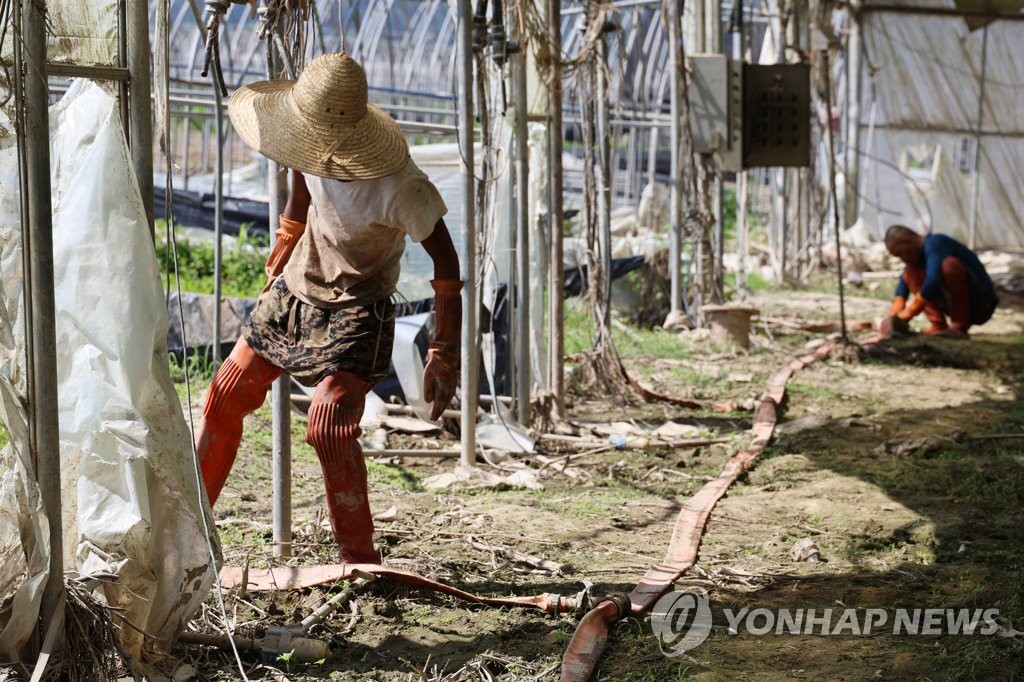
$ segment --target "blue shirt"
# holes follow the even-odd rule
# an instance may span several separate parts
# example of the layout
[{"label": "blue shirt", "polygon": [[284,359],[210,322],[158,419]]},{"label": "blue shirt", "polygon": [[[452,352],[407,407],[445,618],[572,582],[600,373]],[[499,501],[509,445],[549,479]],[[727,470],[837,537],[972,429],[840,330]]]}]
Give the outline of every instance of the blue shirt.
[{"label": "blue shirt", "polygon": [[[920,294],[926,300],[941,300],[943,289],[943,278],[941,270],[942,261],[949,256],[957,258],[972,276],[978,287],[972,287],[973,294],[993,302],[997,299],[992,281],[976,254],[963,244],[952,238],[941,234],[930,234],[925,236],[922,261],[925,272],[925,277]],[[910,292],[901,274],[896,290],[895,295],[907,298]]]}]

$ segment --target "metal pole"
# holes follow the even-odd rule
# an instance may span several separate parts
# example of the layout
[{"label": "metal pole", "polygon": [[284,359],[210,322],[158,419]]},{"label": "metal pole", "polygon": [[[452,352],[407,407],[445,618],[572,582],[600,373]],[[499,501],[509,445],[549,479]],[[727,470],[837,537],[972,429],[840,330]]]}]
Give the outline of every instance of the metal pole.
[{"label": "metal pole", "polygon": [[52,214],[49,143],[49,90],[46,72],[46,40],[45,17],[47,9],[45,0],[22,0],[20,13],[23,47],[21,53],[23,106],[21,142],[25,161],[22,194],[23,207],[28,219],[23,229],[27,268],[25,293],[31,321],[28,332],[31,338],[29,397],[30,449],[49,530],[49,569],[40,608],[40,618],[44,632],[53,620],[63,592],[63,538],[56,346]]},{"label": "metal pole", "polygon": [[516,382],[515,391],[518,421],[523,424],[529,424],[530,412],[531,373],[530,368],[530,305],[529,278],[530,253],[529,238],[530,225],[529,214],[529,151],[527,70],[528,66],[528,51],[525,47],[525,35],[518,35],[519,51],[513,64],[513,97],[515,116],[515,146],[516,182],[518,186],[516,222],[516,289],[513,303],[516,307],[516,357],[515,370]]},{"label": "metal pole", "polygon": [[857,219],[860,160],[859,153],[861,105],[861,66],[863,50],[862,31],[859,10],[859,2],[853,2],[849,10],[850,23],[847,41],[847,62],[846,66],[847,88],[846,144],[845,155],[844,212],[844,227],[848,228],[855,223]]},{"label": "metal pole", "polygon": [[[273,491],[272,514],[273,551],[276,556],[287,557],[292,555],[292,502],[291,473],[292,457],[290,432],[291,428],[291,415],[290,376],[283,374],[273,382],[271,390],[272,434],[272,487]],[[268,223],[271,227],[271,249],[276,238],[273,226],[278,225],[279,216],[283,211],[288,195],[288,169],[267,158],[268,178]],[[280,55],[272,46],[268,51],[267,77],[271,79],[281,76]],[[294,78],[298,74],[289,74]]]},{"label": "metal pole", "polygon": [[149,38],[148,2],[144,0],[129,0],[127,23],[127,33],[130,79],[130,135],[132,162],[144,205],[148,223],[152,235],[154,228],[153,126],[151,72],[151,48]]},{"label": "metal pole", "polygon": [[[215,147],[214,192],[215,203],[214,226],[215,237],[214,244],[214,306],[212,328],[212,351],[211,360],[215,369],[219,366],[221,358],[221,284],[223,213],[223,162],[224,128],[222,95],[219,86],[214,82],[212,89],[214,93],[214,129],[216,141]],[[196,0],[188,0],[200,34],[205,42],[207,32]],[[276,220],[277,214],[272,214],[271,221]]]},{"label": "metal pole", "polygon": [[[282,375],[273,382],[271,391],[272,401],[272,468],[273,490],[272,516],[273,536],[273,551],[276,556],[288,557],[292,555],[291,534],[292,530],[291,507],[291,453],[290,376]],[[269,197],[268,216],[270,226],[275,225],[287,199],[287,169],[268,159],[268,193]],[[273,228],[270,237],[275,240]]]},{"label": "metal pole", "polygon": [[[773,177],[772,190],[772,224],[771,233],[774,237],[772,247],[773,273],[777,283],[784,283],[787,260],[785,232],[787,207],[786,196],[786,168],[777,168],[770,171]],[[785,35],[783,28],[782,16],[785,9],[785,0],[769,0],[768,5],[772,16],[770,21],[777,51],[776,63],[785,64]]]},{"label": "metal pole", "polygon": [[550,231],[548,287],[549,383],[552,401],[551,408],[553,420],[561,420],[564,413],[564,306],[563,207],[563,154],[561,59],[562,48],[561,29],[561,0],[548,0],[548,25],[549,53],[552,60],[548,86],[548,103],[549,207]]},{"label": "metal pole", "polygon": [[[980,169],[983,119],[985,95],[989,25],[987,24],[983,27],[982,48],[982,54],[977,115],[977,127],[975,151],[969,224],[969,247],[973,250],[976,246],[976,238],[980,185]],[[930,226],[933,230],[935,226]]]},{"label": "metal pole", "polygon": [[[714,219],[714,240],[712,256],[711,289],[711,302],[721,302],[724,297],[724,217],[723,213],[724,201],[724,187],[721,168],[716,165],[711,179],[711,209]],[[724,53],[724,47],[722,19],[722,0],[709,0],[709,6],[706,17],[706,51],[713,53]]]},{"label": "metal pole", "polygon": [[597,59],[595,116],[598,170],[596,187],[597,199],[598,237],[600,267],[603,272],[599,284],[601,288],[601,299],[598,303],[599,316],[602,322],[598,334],[611,334],[611,217],[611,152],[609,118],[608,86],[606,78],[608,59],[606,39],[602,33],[596,45],[596,53]]},{"label": "metal pole", "polygon": [[[748,207],[747,199],[748,187],[748,174],[746,170],[742,170],[737,173],[736,185],[737,201],[736,234],[737,242],[738,264],[736,276],[736,287],[739,292],[747,288],[747,274],[746,265],[748,249],[747,217]],[[737,20],[734,25],[733,42],[733,58],[741,62],[744,60],[745,48],[744,15],[744,0],[736,0],[738,4],[737,10]]]},{"label": "metal pole", "polygon": [[[681,234],[683,219],[682,165],[681,160],[682,129],[680,120],[682,115],[682,92],[681,81],[682,75],[681,0],[669,0],[668,29],[667,34],[669,43],[671,116],[670,133],[671,142],[670,181],[670,247],[669,251],[670,291],[670,311],[680,313],[683,309],[681,266],[682,244]],[[654,181],[654,169],[652,164],[650,176],[652,185]],[[656,147],[655,138],[652,132],[652,145]],[[655,148],[651,153],[652,160],[656,152]]]},{"label": "metal pole", "polygon": [[221,339],[222,269],[223,206],[224,140],[225,127],[221,92],[219,86],[214,82],[215,138],[216,142],[215,148],[214,207],[214,301],[212,339],[212,362],[215,369],[221,364]]},{"label": "metal pole", "polygon": [[[829,156],[829,170],[830,192],[835,224],[835,237],[838,289],[840,308],[840,317],[841,337],[845,343],[847,339],[844,290],[838,201],[836,190],[835,174],[836,172],[833,133],[831,120],[827,120],[826,125]],[[832,97],[830,70],[827,47],[822,53],[822,65],[823,69],[827,111],[831,112],[833,102]]]},{"label": "metal pole", "polygon": [[461,461],[463,465],[472,466],[476,459],[476,414],[478,398],[479,359],[477,335],[478,313],[477,271],[476,264],[474,121],[472,94],[474,82],[472,9],[470,0],[458,0],[458,34],[461,62],[458,80],[459,96],[459,139],[463,162],[463,252],[462,256],[464,271],[462,347],[461,358],[462,371],[461,380],[462,404],[461,435],[462,454]]}]

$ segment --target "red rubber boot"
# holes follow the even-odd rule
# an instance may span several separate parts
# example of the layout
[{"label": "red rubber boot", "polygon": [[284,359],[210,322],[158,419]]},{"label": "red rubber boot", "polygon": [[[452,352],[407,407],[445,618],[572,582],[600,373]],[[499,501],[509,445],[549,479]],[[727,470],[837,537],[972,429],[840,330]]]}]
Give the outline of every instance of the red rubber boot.
[{"label": "red rubber boot", "polygon": [[211,506],[215,504],[235,459],[242,435],[242,423],[244,416],[259,408],[264,401],[270,384],[281,374],[281,370],[271,365],[255,354],[243,338],[239,338],[232,352],[219,369],[208,392],[202,418],[195,435],[197,453],[206,490]]},{"label": "red rubber boot", "polygon": [[338,372],[321,381],[314,394],[308,414],[307,442],[316,450],[323,471],[328,510],[342,562],[379,564],[382,560],[372,544],[373,522],[368,499],[367,474],[364,458],[358,439],[361,432],[359,424],[364,408],[365,396],[371,385],[370,380],[345,372]]}]

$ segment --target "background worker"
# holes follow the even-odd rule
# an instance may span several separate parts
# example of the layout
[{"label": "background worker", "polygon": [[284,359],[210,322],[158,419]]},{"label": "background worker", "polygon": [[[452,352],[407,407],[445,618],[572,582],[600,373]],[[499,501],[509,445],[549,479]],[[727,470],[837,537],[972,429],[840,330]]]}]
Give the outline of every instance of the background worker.
[{"label": "background worker", "polygon": [[407,236],[422,245],[434,263],[435,331],[424,372],[424,399],[432,404],[431,419],[437,419],[453,397],[458,382],[461,326],[461,287],[458,258],[442,216],[448,211],[435,186],[412,161],[403,135],[392,118],[367,102],[367,83],[363,68],[345,53],[325,55],[309,63],[297,81],[277,80],[258,82],[237,90],[228,108],[236,132],[255,150],[293,170],[291,190],[267,265],[268,281],[233,350],[213,379],[196,436],[198,456],[210,504],[217,502],[241,442],[243,417],[261,406],[270,385],[283,371],[315,390],[308,413],[307,441],[316,450],[324,477],[327,505],[342,562],[380,563],[372,542],[373,525],[368,499],[366,467],[358,440],[366,392],[389,371],[395,320],[394,295]]},{"label": "background worker", "polygon": [[970,326],[982,324],[991,318],[998,301],[992,281],[976,254],[963,244],[945,235],[937,234],[922,235],[902,225],[893,225],[886,231],[885,244],[889,252],[904,261],[905,267],[897,286],[888,317],[883,320],[880,329],[883,336],[890,336],[893,331],[909,332],[909,321],[923,311],[930,323],[924,334],[967,338]]}]

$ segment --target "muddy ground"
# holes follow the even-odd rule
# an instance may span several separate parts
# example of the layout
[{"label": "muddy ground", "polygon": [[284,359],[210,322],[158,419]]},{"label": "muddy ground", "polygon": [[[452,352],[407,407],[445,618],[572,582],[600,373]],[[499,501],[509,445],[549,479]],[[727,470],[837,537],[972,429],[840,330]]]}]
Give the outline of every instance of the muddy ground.
[{"label": "muddy ground", "polygon": [[[648,620],[628,619],[613,626],[596,678],[604,680],[745,680],[821,679],[1008,680],[1024,676],[1023,608],[1024,551],[1024,306],[1005,306],[967,342],[916,337],[882,345],[860,357],[822,360],[799,372],[791,381],[776,440],[716,506],[703,537],[698,564],[676,584],[708,590],[714,625],[708,640],[680,657],[663,655]],[[524,467],[536,473],[543,489],[458,487],[437,491],[424,486],[428,477],[453,470],[456,460],[412,459],[370,462],[371,502],[378,519],[376,538],[387,565],[419,572],[480,595],[575,594],[588,584],[595,595],[631,590],[650,565],[661,561],[682,503],[749,441],[752,399],[759,396],[770,373],[824,334],[802,332],[778,321],[836,319],[835,297],[807,292],[759,294],[754,301],[761,311],[750,352],[731,352],[698,335],[662,335],[651,355],[638,332],[622,358],[631,372],[664,393],[699,400],[708,410],[571,395],[568,406],[574,432],[603,443],[608,422],[630,422],[639,433],[670,422],[691,427],[688,436],[725,435],[729,442],[696,448],[632,447],[564,459],[587,449],[542,439],[537,453],[483,469],[503,475]],[[337,680],[558,680],[560,659],[577,623],[576,615],[548,616],[538,611],[481,607],[394,584],[377,583],[356,599],[358,619],[347,610],[330,618],[316,633],[334,644],[332,657],[310,664],[242,656],[249,679]],[[304,439],[305,419],[293,419],[295,558],[270,560],[270,504],[269,409],[250,416],[242,452],[215,511],[228,565],[333,563],[333,542],[324,518],[319,465]],[[729,633],[725,609],[834,609],[884,609],[891,615],[900,607],[999,609],[999,632],[992,636],[863,634],[813,635]],[[333,586],[299,592],[224,594],[227,612],[241,635],[300,620],[337,591]],[[211,649],[178,647],[175,652],[208,679],[241,679],[233,659]],[[868,320],[887,305],[875,299],[850,297],[847,317]],[[562,565],[558,571],[545,571],[502,557],[503,546]],[[816,545],[818,561],[794,561],[793,546],[804,539]],[[421,446],[426,438],[393,433],[390,447]],[[196,627],[212,627],[219,621],[213,596]],[[722,413],[709,406],[731,400],[741,409]]]}]

